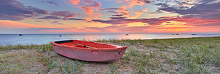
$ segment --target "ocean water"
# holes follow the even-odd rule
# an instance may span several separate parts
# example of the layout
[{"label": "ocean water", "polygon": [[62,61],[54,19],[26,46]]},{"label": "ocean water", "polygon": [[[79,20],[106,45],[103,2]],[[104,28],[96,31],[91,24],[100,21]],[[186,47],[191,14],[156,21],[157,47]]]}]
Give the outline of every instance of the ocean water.
[{"label": "ocean water", "polygon": [[104,40],[115,39],[119,39],[117,40],[126,39],[159,39],[176,38],[183,38],[200,37],[213,37],[220,36],[220,34],[198,34],[194,35],[190,34],[181,34],[177,35],[167,34],[128,34],[130,35],[122,34],[62,34],[60,37],[60,34],[24,34],[21,36],[20,36],[17,34],[0,34],[0,45],[4,46],[7,45],[16,45],[20,44],[22,45],[33,44],[37,45],[44,44],[48,44],[49,42],[63,40],[96,40],[101,40],[106,39]]}]

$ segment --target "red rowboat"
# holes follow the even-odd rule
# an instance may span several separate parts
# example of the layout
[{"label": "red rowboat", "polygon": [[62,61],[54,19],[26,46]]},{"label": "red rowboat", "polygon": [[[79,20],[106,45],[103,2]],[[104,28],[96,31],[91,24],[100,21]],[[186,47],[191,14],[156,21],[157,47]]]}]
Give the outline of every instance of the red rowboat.
[{"label": "red rowboat", "polygon": [[116,61],[120,60],[120,59],[123,55],[124,54],[127,47],[115,45],[99,43],[89,41],[73,40],[66,40],[64,41],[58,41],[52,42],[53,47],[55,51],[56,52],[64,56],[75,59],[87,61],[105,62],[109,62]]}]

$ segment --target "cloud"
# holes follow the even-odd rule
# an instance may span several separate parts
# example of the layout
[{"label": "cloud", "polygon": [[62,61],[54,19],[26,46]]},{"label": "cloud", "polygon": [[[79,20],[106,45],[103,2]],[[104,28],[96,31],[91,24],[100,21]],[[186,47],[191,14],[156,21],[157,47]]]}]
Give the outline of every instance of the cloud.
[{"label": "cloud", "polygon": [[[98,12],[98,9],[97,8],[101,6],[100,2],[95,2],[91,0],[87,1],[89,2],[86,1],[85,3],[84,1],[85,5],[81,5],[82,9],[85,11],[88,16],[89,17],[85,17],[85,18],[87,21],[91,21],[91,19],[98,19],[99,16],[102,16],[102,14],[98,13],[95,13],[94,10],[96,10],[96,12]],[[95,15],[95,16],[94,17],[94,15]]]},{"label": "cloud", "polygon": [[115,16],[117,18],[118,17],[122,17],[124,15],[120,14],[116,14],[111,16]]},{"label": "cloud", "polygon": [[216,26],[214,27],[219,26],[220,28],[220,22],[218,23],[216,23],[212,24],[214,23],[208,24],[201,24],[196,26],[208,26],[206,25],[211,26]]},{"label": "cloud", "polygon": [[160,25],[161,22],[162,24],[162,22],[170,20],[171,18],[162,17],[158,18],[144,19],[145,18],[141,19],[129,19],[122,17],[113,17],[109,20],[92,20],[95,22],[99,22],[111,24],[117,24],[115,25],[120,24],[118,25],[123,24],[125,24],[137,22],[148,23],[150,25]]},{"label": "cloud", "polygon": [[[129,12],[127,8],[132,7],[135,5],[142,5],[146,3],[150,3],[152,1],[146,0],[125,0],[125,3],[129,4],[129,6],[124,5],[120,7],[116,8],[103,8],[99,9],[97,8],[101,7],[101,5],[100,1],[96,2],[98,1],[90,0],[70,0],[70,1],[74,6],[75,7],[77,7],[83,10],[87,15],[88,16],[84,18],[85,20],[90,21],[97,19],[99,19],[100,16],[102,16],[102,14],[97,12],[99,12],[99,10],[107,10],[107,12],[110,12],[114,14],[111,16],[118,17],[125,17],[130,18],[128,17],[132,18],[136,18],[140,16],[145,12],[148,10],[146,9],[145,9],[142,11],[137,11],[133,12],[136,14],[134,15],[128,15],[131,14],[130,10]],[[75,6],[76,4],[78,6]]]},{"label": "cloud", "polygon": [[64,25],[64,24],[58,21],[52,21],[51,24],[56,25]]},{"label": "cloud", "polygon": [[108,32],[123,33],[142,33],[147,29],[152,28],[149,26],[133,26],[119,25],[121,26],[117,25],[118,26],[114,25],[111,25],[113,26],[102,27],[104,28],[92,27],[87,27],[84,29],[88,29],[92,31],[99,32]]},{"label": "cloud", "polygon": [[[180,32],[184,33],[195,32],[219,32],[218,28],[220,28],[220,20],[206,19],[191,18],[181,17],[160,17],[160,18],[142,19],[131,19],[121,18],[106,20],[93,20],[93,22],[100,22],[104,23],[113,24],[110,26],[104,27],[102,28],[92,27],[88,27],[85,29],[95,30],[95,32],[109,32],[126,33],[165,33]],[[211,29],[213,30],[208,30]]]},{"label": "cloud", "polygon": [[53,0],[51,1],[41,1],[41,3],[47,3],[53,5],[59,6],[59,4]]},{"label": "cloud", "polygon": [[85,20],[85,19],[73,18],[68,18],[68,20]]},{"label": "cloud", "polygon": [[62,19],[60,17],[56,16],[46,16],[42,17],[37,19]]},{"label": "cloud", "polygon": [[192,4],[192,6],[188,6],[188,8],[186,4],[185,6],[183,5],[188,3],[184,2],[180,3],[180,6],[170,6],[166,4],[156,4],[159,5],[163,5],[157,10],[169,11],[167,12],[177,13],[181,15],[185,15],[183,16],[186,17],[192,18],[190,17],[205,19],[220,19],[220,3],[219,1],[209,0],[203,0],[195,4]]},{"label": "cloud", "polygon": [[125,2],[128,6],[128,8],[132,8],[136,5],[144,5],[145,3],[148,4],[152,2],[149,0],[125,0]]},{"label": "cloud", "polygon": [[19,33],[27,33],[32,34],[36,33],[34,34],[45,33],[66,33],[61,31],[65,31],[67,29],[65,28],[61,28],[53,27],[42,25],[31,24],[23,23],[15,21],[5,20],[0,20],[0,31],[1,29],[0,33],[5,34],[14,33],[12,34]]},{"label": "cloud", "polygon": [[128,27],[139,27],[150,26],[148,23],[136,22],[132,23],[128,23],[127,26]]},{"label": "cloud", "polygon": [[[90,33],[91,31],[96,32],[114,32],[112,30],[113,28],[110,29],[109,27],[100,28],[98,27],[85,27],[87,28],[83,28],[87,30],[91,30]],[[83,29],[82,29],[82,30],[83,30]]]},{"label": "cloud", "polygon": [[102,8],[99,10],[118,10],[120,8]]},{"label": "cloud", "polygon": [[70,2],[74,5],[78,5],[80,2],[80,0],[70,0]]},{"label": "cloud", "polygon": [[19,20],[23,20],[25,18],[29,17],[38,16],[43,14],[47,14],[47,11],[42,9],[37,8],[29,6],[24,6],[24,4],[16,0],[1,0],[0,3],[0,12],[1,10],[0,15],[0,20],[14,20],[18,21]]},{"label": "cloud", "polygon": [[100,13],[94,13],[99,11],[99,9],[97,8],[101,6],[100,2],[97,2],[93,0],[75,0],[77,1],[70,0],[70,2],[74,5],[80,5],[78,7],[82,9],[88,16],[83,19],[87,19],[85,20],[90,21],[93,19],[97,19],[101,16],[103,15]]},{"label": "cloud", "polygon": [[63,17],[63,19],[67,19],[71,17],[75,17],[76,15],[80,15],[73,12],[67,11],[55,11],[51,13],[50,14],[50,15],[55,16]]},{"label": "cloud", "polygon": [[66,28],[29,28],[27,29],[34,30],[64,30]]},{"label": "cloud", "polygon": [[[123,20],[123,18],[119,18],[116,20],[112,20],[114,19],[108,20],[91,20],[94,22],[98,22],[110,24],[122,24],[126,22],[126,21]],[[121,20],[121,21],[120,22],[120,20]]]},{"label": "cloud", "polygon": [[0,27],[3,28],[49,28],[51,27],[40,25],[30,24],[22,23],[14,21],[6,20],[0,20],[0,24],[1,22]]},{"label": "cloud", "polygon": [[135,15],[130,15],[132,12],[128,11],[127,7],[125,6],[120,6],[122,7],[114,8],[104,8],[100,10],[108,10],[106,11],[112,13],[112,16],[114,16],[109,18],[118,18],[119,16],[119,18],[123,17],[124,18],[133,19],[137,18],[143,14],[144,13],[148,11],[148,9],[145,9],[133,12],[135,13]]},{"label": "cloud", "polygon": [[123,6],[118,8],[117,13],[118,13],[124,16],[124,17],[128,17],[128,16],[130,12],[127,10],[126,6]]},{"label": "cloud", "polygon": [[20,34],[18,33],[27,34],[52,34],[63,33],[67,32],[66,31],[65,32],[66,28],[12,28],[14,29],[6,28],[0,28],[0,33],[3,34],[12,34],[10,33],[15,34]]},{"label": "cloud", "polygon": [[[202,23],[204,27],[205,26],[210,26],[208,25],[220,26],[220,20],[216,19],[215,20],[213,19],[201,19],[197,18],[181,17],[165,17],[155,18],[143,19],[145,18],[137,19],[129,19],[122,17],[111,17],[111,19],[107,20],[91,20],[94,22],[98,22],[110,24],[115,25],[125,25],[129,26],[129,24],[140,22],[138,23],[146,23],[148,27],[149,26],[159,26],[164,28],[167,27],[167,28],[170,27],[181,27],[179,28],[188,27],[197,27],[201,26]],[[133,26],[135,26],[134,24]],[[144,26],[143,24],[142,26]],[[165,24],[167,25],[164,25]]]},{"label": "cloud", "polygon": [[143,13],[148,11],[148,9],[144,9],[143,11],[135,11],[135,15],[133,16],[128,16],[129,19],[134,19],[142,15]]},{"label": "cloud", "polygon": [[113,15],[111,16],[120,17],[128,17],[130,13],[127,9],[126,6],[120,6],[122,7],[114,8],[103,8],[99,10],[103,10],[111,13]]},{"label": "cloud", "polygon": [[[116,17],[109,17],[113,20],[117,20],[123,19],[127,18],[122,16],[118,16]],[[115,16],[114,14],[113,16]]]},{"label": "cloud", "polygon": [[51,13],[50,12],[49,16],[45,16],[37,19],[62,19],[67,20],[78,15],[80,15],[70,11],[55,11]]}]

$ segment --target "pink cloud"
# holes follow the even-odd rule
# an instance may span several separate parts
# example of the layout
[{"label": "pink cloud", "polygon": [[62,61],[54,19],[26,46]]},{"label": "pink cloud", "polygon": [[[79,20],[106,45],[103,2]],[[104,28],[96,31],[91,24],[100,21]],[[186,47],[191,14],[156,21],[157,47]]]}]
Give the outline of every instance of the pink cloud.
[{"label": "pink cloud", "polygon": [[80,2],[80,0],[70,0],[70,2],[74,5],[78,5]]},{"label": "pink cloud", "polygon": [[22,23],[14,21],[6,20],[0,20],[0,24],[1,22],[0,27],[1,28],[49,28],[51,27],[40,25],[30,24]]},{"label": "pink cloud", "polygon": [[[94,20],[94,22],[100,22],[105,23],[112,24],[112,26],[110,26],[102,28],[94,28],[88,27],[91,29],[95,29],[100,31],[101,32],[111,32],[111,30],[115,32],[120,32],[127,33],[125,32],[134,33],[167,33],[178,32],[182,33],[199,32],[203,33],[208,32],[206,33],[211,32],[220,32],[220,20],[216,19],[200,19],[196,18],[178,17],[160,17],[160,18],[142,19],[135,19],[117,18],[118,19],[113,18],[109,20]],[[135,26],[129,27],[131,26],[125,26],[128,25],[130,23],[134,23],[137,22],[146,23],[150,25],[148,26]],[[166,23],[165,25],[163,24]]]}]

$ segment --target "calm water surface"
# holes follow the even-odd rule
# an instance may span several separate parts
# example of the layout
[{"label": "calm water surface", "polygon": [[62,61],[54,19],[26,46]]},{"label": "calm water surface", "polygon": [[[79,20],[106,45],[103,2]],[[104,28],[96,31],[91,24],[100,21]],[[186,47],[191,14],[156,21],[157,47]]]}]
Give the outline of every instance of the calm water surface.
[{"label": "calm water surface", "polygon": [[158,39],[175,38],[182,38],[199,37],[213,37],[220,36],[220,34],[196,34],[198,35],[186,34],[175,35],[169,34],[131,34],[127,35],[123,34],[62,34],[60,38],[60,34],[24,34],[21,36],[20,36],[17,34],[0,34],[0,45],[15,45],[22,44],[20,45],[35,44],[37,45],[42,44],[48,44],[49,42],[63,40],[68,40],[72,39],[77,40],[94,40],[107,39],[105,40],[112,39],[144,39]]}]

